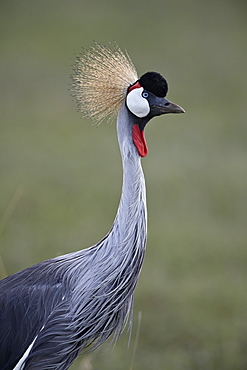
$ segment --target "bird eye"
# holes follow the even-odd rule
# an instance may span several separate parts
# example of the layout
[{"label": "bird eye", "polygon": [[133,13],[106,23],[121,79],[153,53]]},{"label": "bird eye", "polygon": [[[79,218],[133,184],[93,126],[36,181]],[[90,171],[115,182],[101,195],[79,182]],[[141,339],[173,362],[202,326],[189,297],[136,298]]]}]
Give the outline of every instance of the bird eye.
[{"label": "bird eye", "polygon": [[149,95],[148,92],[144,91],[142,94],[142,95],[144,98],[148,98]]}]

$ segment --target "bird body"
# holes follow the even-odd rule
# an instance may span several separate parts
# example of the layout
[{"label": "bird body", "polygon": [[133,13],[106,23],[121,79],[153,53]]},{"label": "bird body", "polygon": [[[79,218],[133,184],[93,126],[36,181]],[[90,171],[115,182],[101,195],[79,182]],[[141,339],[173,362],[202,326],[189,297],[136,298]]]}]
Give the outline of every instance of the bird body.
[{"label": "bird body", "polygon": [[[182,112],[181,108],[161,97],[155,96],[153,92],[147,92],[149,100],[143,96],[145,77],[143,84],[132,80],[135,76],[132,63],[115,52],[110,53],[108,48],[96,46],[97,52],[85,59],[92,64],[87,69],[83,63],[84,73],[80,62],[76,76],[76,88],[79,104],[83,104],[81,94],[81,85],[88,87],[87,106],[93,105],[91,101],[92,88],[83,73],[91,74],[90,68],[96,72],[98,64],[94,61],[101,60],[100,53],[104,56],[103,61],[109,70],[109,59],[117,55],[125,66],[125,71],[131,69],[131,81],[126,82],[126,74],[124,78],[125,89],[121,86],[122,100],[118,99],[117,131],[123,169],[123,182],[121,199],[113,225],[109,232],[100,242],[89,248],[41,262],[0,281],[0,370],[58,369],[66,370],[80,353],[93,350],[111,337],[116,341],[131,317],[133,305],[133,296],[143,262],[146,247],[147,221],[145,181],[141,165],[141,157],[148,153],[144,133],[145,124],[155,115],[163,114],[169,104],[171,113]],[[93,108],[90,114],[102,117],[102,113]],[[112,112],[109,103],[105,116]],[[162,108],[154,104],[162,100]]]}]

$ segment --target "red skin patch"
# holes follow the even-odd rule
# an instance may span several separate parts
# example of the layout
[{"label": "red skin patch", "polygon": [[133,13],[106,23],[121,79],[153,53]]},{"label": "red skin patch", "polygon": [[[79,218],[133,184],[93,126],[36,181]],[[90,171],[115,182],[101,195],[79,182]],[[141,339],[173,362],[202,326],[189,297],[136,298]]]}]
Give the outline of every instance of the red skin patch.
[{"label": "red skin patch", "polygon": [[145,138],[144,133],[145,132],[141,130],[138,124],[134,124],[132,128],[132,138],[138,152],[141,157],[145,157],[148,153],[148,149]]},{"label": "red skin patch", "polygon": [[[144,133],[145,132],[141,130],[138,124],[134,124],[132,128],[132,138],[138,152],[141,157],[145,157],[148,153],[148,149],[145,138]],[[130,86],[128,92],[129,92],[137,88],[138,88],[142,87],[139,82],[138,80],[134,85]]]},{"label": "red skin patch", "polygon": [[139,82],[138,80],[135,84],[129,87],[128,92],[129,92],[137,88],[141,88],[142,87]]}]

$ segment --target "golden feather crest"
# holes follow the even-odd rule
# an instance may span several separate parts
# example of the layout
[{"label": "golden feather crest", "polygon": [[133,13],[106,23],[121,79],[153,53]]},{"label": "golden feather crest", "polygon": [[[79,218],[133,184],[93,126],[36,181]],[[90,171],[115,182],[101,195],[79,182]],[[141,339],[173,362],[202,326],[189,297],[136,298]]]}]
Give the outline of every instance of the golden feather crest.
[{"label": "golden feather crest", "polygon": [[123,52],[116,43],[108,47],[96,43],[87,50],[83,49],[83,52],[77,57],[72,78],[73,83],[72,94],[80,110],[85,118],[90,118],[99,123],[105,119],[110,119],[113,115],[117,113],[126,96],[128,87],[135,82],[138,78],[136,70],[127,52]]}]

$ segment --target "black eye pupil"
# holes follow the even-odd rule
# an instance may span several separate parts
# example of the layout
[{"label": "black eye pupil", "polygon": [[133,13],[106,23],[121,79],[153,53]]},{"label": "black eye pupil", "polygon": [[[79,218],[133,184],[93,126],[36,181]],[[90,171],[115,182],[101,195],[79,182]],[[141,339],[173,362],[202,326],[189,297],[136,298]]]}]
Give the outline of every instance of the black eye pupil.
[{"label": "black eye pupil", "polygon": [[142,96],[145,98],[147,98],[149,94],[147,92],[143,92]]}]

